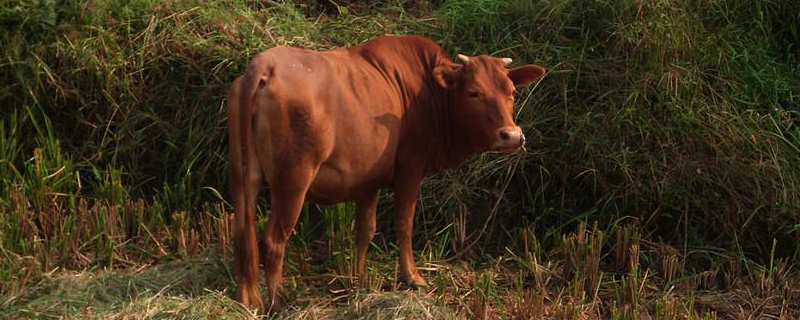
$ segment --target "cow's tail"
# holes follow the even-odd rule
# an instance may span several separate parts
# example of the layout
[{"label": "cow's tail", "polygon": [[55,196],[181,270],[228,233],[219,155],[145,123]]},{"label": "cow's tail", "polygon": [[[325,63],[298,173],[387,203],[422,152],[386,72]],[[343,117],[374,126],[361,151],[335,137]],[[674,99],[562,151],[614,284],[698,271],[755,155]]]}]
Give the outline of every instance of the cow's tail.
[{"label": "cow's tail", "polygon": [[[256,59],[249,67],[243,78],[241,85],[240,105],[242,106],[241,118],[242,132],[241,138],[242,161],[242,166],[245,174],[251,169],[250,166],[260,166],[260,163],[249,163],[249,159],[248,154],[255,153],[253,141],[253,133],[252,128],[256,106],[255,96],[258,89],[266,83],[268,76],[268,71],[264,63],[259,63]],[[254,200],[249,188],[244,188],[244,195],[246,203],[249,203]],[[261,168],[258,168],[259,173]]]},{"label": "cow's tail", "polygon": [[235,82],[229,94],[228,101],[229,175],[231,192],[233,193],[235,210],[235,229],[234,242],[238,285],[237,294],[244,304],[252,306],[261,306],[261,301],[258,288],[258,271],[259,261],[255,227],[255,208],[251,208],[248,204],[253,202],[255,196],[249,186],[251,179],[250,175],[256,170],[261,175],[260,168],[253,170],[252,166],[260,166],[260,163],[250,163],[249,155],[254,154],[253,133],[253,124],[255,108],[255,98],[257,91],[267,79],[267,67],[263,62],[258,64],[255,58],[243,76]]}]

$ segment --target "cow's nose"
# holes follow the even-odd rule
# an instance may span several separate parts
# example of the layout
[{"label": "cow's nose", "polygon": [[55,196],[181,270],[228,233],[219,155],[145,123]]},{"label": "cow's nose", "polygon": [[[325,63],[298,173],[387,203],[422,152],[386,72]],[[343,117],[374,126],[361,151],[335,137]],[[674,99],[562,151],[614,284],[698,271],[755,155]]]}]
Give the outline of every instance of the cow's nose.
[{"label": "cow's nose", "polygon": [[499,151],[512,151],[523,147],[525,140],[525,138],[520,127],[515,126],[513,127],[507,127],[501,128],[497,131],[499,137],[498,141],[494,144],[493,149]]},{"label": "cow's nose", "polygon": [[504,130],[500,130],[499,132],[501,139],[505,140],[509,140],[510,139],[510,135],[508,131]]}]

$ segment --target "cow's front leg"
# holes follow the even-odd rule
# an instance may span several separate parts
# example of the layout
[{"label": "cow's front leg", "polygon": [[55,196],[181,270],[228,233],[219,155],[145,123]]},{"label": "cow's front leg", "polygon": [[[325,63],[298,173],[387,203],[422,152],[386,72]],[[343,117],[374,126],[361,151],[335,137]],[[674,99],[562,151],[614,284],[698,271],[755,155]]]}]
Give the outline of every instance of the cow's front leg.
[{"label": "cow's front leg", "polygon": [[397,241],[399,249],[399,272],[400,280],[412,286],[419,287],[427,286],[426,282],[419,274],[416,268],[412,250],[412,236],[413,222],[415,211],[415,205],[422,179],[422,174],[404,174],[395,181],[395,225]]},{"label": "cow's front leg", "polygon": [[270,180],[271,205],[272,211],[267,223],[262,239],[262,261],[265,271],[265,277],[269,298],[268,310],[276,311],[282,309],[283,305],[279,300],[277,293],[282,281],[282,272],[286,244],[298,220],[307,191],[313,179],[313,167],[300,165],[292,168],[284,168],[275,178]]},{"label": "cow's front leg", "polygon": [[378,190],[372,195],[356,202],[356,220],[355,225],[357,233],[356,237],[357,255],[356,273],[360,280],[364,280],[366,268],[366,255],[368,247],[374,235],[376,227],[376,211],[379,194]]}]

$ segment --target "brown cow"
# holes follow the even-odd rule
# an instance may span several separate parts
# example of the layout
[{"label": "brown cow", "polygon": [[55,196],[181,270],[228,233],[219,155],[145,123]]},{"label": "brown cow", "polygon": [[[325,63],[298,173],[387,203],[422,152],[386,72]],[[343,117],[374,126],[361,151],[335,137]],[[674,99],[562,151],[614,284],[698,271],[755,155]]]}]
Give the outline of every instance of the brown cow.
[{"label": "brown cow", "polygon": [[285,244],[298,219],[304,199],[321,204],[356,201],[357,274],[364,275],[366,251],[375,231],[376,206],[380,189],[393,184],[395,191],[395,223],[401,280],[416,286],[426,285],[415,266],[411,242],[413,216],[421,182],[425,176],[459,165],[472,155],[486,151],[510,152],[522,148],[525,138],[512,116],[515,87],[527,85],[544,75],[544,69],[534,64],[506,70],[511,59],[486,56],[468,57],[459,55],[462,64],[452,62],[441,47],[426,38],[415,36],[384,36],[354,47],[318,52],[287,47],[277,47],[258,54],[251,62],[245,74],[234,81],[228,97],[229,171],[230,186],[234,199],[236,224],[235,243],[238,288],[235,298],[247,306],[262,307],[258,284],[258,253],[254,223],[256,199],[264,176],[270,186],[272,212],[261,241],[261,260],[264,266],[270,306],[276,302],[276,292],[281,282]]}]

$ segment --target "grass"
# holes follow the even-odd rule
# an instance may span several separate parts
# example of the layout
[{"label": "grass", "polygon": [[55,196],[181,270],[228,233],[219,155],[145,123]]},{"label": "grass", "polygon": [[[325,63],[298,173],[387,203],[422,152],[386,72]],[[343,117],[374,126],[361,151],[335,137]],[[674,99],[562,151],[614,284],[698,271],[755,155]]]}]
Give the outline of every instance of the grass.
[{"label": "grass", "polygon": [[[521,91],[516,118],[530,140],[527,153],[479,156],[461,168],[432,177],[423,186],[415,229],[416,252],[433,288],[431,292],[396,293],[391,216],[391,190],[379,200],[378,234],[371,249],[368,286],[353,289],[353,205],[342,205],[304,214],[287,256],[286,295],[299,303],[286,319],[388,317],[393,305],[420,311],[426,317],[589,319],[725,319],[769,317],[797,318],[800,247],[800,135],[797,124],[800,99],[800,4],[789,0],[760,1],[508,1],[488,0],[341,2],[336,15],[322,13],[313,0],[290,2],[225,0],[215,2],[135,0],[125,2],[8,0],[0,2],[0,205],[0,312],[15,318],[166,317],[250,316],[230,301],[230,205],[227,200],[224,98],[229,85],[256,52],[281,44],[319,49],[357,44],[384,33],[419,33],[434,39],[453,54],[490,53],[544,66],[550,72],[541,83]],[[259,225],[269,212],[266,200],[261,200]],[[185,267],[194,273],[187,279],[174,269]],[[67,301],[51,310],[44,307],[53,300]]]},{"label": "grass", "polygon": [[[765,267],[729,256],[725,266],[698,273],[678,267],[675,271],[664,270],[662,265],[646,263],[647,259],[662,260],[661,251],[683,264],[685,256],[666,250],[631,244],[627,271],[615,271],[615,264],[585,252],[582,246],[592,247],[602,236],[600,232],[583,224],[574,232],[564,236],[565,242],[550,254],[519,256],[512,252],[483,263],[442,264],[429,262],[424,264],[431,287],[427,290],[410,290],[397,282],[395,274],[382,270],[390,257],[379,255],[369,263],[369,282],[363,285],[341,280],[349,275],[338,270],[340,263],[321,245],[303,251],[293,243],[288,261],[297,265],[301,253],[324,256],[311,271],[290,271],[282,292],[294,301],[290,308],[267,318],[274,319],[626,319],[738,319],[755,318],[794,319],[800,315],[800,292],[796,285],[800,278],[784,261]],[[169,262],[139,264],[123,269],[52,270],[20,292],[4,295],[0,303],[0,316],[9,319],[44,319],[55,318],[106,319],[214,318],[237,319],[258,317],[232,300],[234,277],[231,271],[230,247],[214,246],[189,257]],[[677,272],[682,278],[669,281],[665,276]],[[590,256],[580,262],[567,257]]]}]

